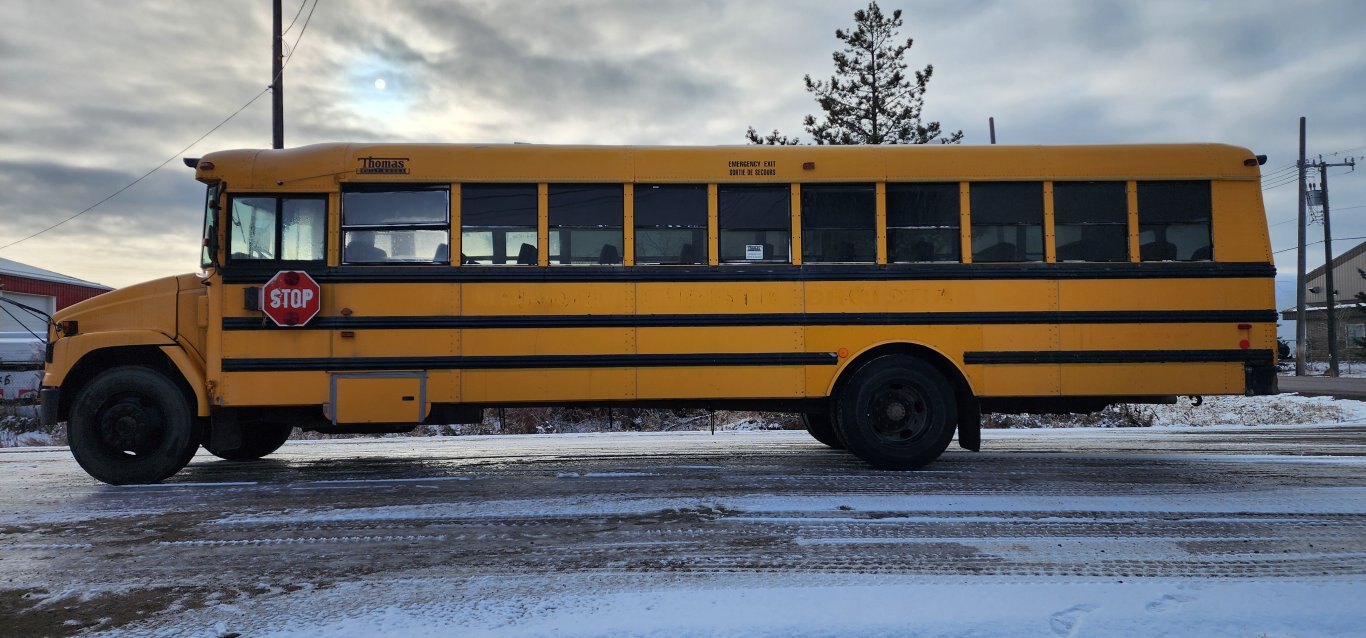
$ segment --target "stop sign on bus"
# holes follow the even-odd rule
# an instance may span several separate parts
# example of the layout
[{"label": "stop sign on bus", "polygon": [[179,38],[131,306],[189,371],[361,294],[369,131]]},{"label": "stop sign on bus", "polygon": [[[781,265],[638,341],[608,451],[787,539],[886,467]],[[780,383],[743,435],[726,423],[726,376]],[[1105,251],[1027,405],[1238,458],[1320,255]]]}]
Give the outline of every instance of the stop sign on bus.
[{"label": "stop sign on bus", "polygon": [[321,292],[319,284],[304,271],[279,271],[261,288],[259,308],[280,327],[298,327],[304,325],[319,313],[320,307]]}]

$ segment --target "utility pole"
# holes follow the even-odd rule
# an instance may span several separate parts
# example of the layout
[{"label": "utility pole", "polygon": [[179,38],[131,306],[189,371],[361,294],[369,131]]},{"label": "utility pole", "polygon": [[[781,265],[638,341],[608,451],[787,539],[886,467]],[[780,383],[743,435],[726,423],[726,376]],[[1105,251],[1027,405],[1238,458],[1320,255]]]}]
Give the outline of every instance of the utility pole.
[{"label": "utility pole", "polygon": [[272,93],[273,149],[284,149],[283,107],[283,66],[282,13],[282,0],[273,0],[273,33],[272,74],[273,80],[271,85]]},{"label": "utility pole", "polygon": [[994,121],[994,117],[989,117],[990,144],[995,145],[996,143],[996,135]]},{"label": "utility pole", "polygon": [[1331,228],[1327,174],[1329,167],[1341,166],[1354,168],[1354,159],[1336,163],[1325,163],[1321,155],[1316,163],[1320,178],[1323,202],[1324,243],[1325,249],[1325,280],[1327,323],[1329,346],[1329,377],[1339,377],[1339,369],[1337,322],[1335,314],[1335,301],[1331,241]]},{"label": "utility pole", "polygon": [[1306,183],[1305,179],[1306,169],[1306,118],[1302,116],[1299,121],[1299,155],[1297,163],[1298,175],[1298,262],[1296,296],[1297,309],[1296,316],[1296,376],[1304,376],[1306,372],[1305,359],[1307,343],[1306,306],[1306,238],[1307,228]]}]

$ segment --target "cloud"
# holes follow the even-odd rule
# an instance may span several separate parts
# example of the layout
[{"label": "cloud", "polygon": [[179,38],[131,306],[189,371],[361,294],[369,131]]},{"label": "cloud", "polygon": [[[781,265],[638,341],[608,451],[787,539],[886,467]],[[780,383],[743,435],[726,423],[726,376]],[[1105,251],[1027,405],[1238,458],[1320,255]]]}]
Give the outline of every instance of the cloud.
[{"label": "cloud", "polygon": [[[747,126],[799,135],[801,117],[817,110],[800,77],[829,75],[836,28],[848,27],[864,0],[787,2],[560,2],[337,0],[320,2],[305,32],[303,16],[285,36],[294,54],[284,74],[287,145],[328,141],[411,141],[654,144],[739,144]],[[1366,21],[1366,2],[1301,2],[1058,1],[1023,4],[994,0],[928,0],[905,6],[903,35],[916,39],[908,60],[912,68],[935,65],[923,115],[950,130],[964,129],[969,143],[987,143],[987,117],[995,117],[1001,142],[1026,144],[1215,141],[1244,145],[1271,156],[1270,170],[1294,161],[1297,116],[1309,116],[1311,154],[1366,146],[1366,129],[1359,124],[1366,68],[1358,31]],[[270,11],[256,0],[227,0],[213,4],[149,2],[111,4],[0,3],[6,36],[0,43],[0,158],[0,246],[42,221],[83,209],[172,155],[262,91],[270,81]],[[71,274],[122,285],[160,259],[167,274],[195,268],[201,188],[177,162],[83,218],[1,254],[63,272],[87,267],[71,256],[71,245],[110,250],[101,271]],[[270,145],[270,96],[264,96],[190,152]],[[1335,232],[1340,238],[1366,236],[1366,207],[1364,172],[1332,175]],[[1266,191],[1267,210],[1274,223],[1294,216],[1294,187]],[[146,259],[108,246],[143,246],[148,237],[186,248]],[[1294,224],[1272,226],[1276,249],[1294,245]]]}]

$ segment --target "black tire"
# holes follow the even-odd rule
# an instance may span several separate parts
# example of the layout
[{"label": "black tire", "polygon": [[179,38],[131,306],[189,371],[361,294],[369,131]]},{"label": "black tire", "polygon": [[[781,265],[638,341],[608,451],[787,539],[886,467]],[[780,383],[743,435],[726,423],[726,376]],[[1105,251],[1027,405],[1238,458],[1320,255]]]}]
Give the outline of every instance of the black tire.
[{"label": "black tire", "polygon": [[203,429],[202,423],[193,413],[188,399],[170,378],[150,368],[141,366],[124,366],[110,369],[97,375],[77,393],[73,401],[68,422],[68,436],[70,448],[78,464],[93,477],[106,483],[118,485],[160,482],[184,468],[197,450]]},{"label": "black tire", "polygon": [[845,446],[836,433],[830,414],[822,413],[802,413],[801,420],[807,431],[815,440],[834,449],[843,450]]},{"label": "black tire", "polygon": [[278,450],[287,440],[293,431],[293,427],[287,424],[275,422],[260,422],[241,425],[241,446],[231,450],[216,450],[211,443],[212,436],[207,437],[203,444],[205,450],[222,459],[230,461],[247,461],[260,459]]},{"label": "black tire", "polygon": [[859,458],[880,469],[909,470],[925,466],[938,458],[949,445],[956,427],[957,405],[952,384],[929,363],[911,356],[885,356],[870,361],[858,369],[840,391],[835,404],[836,426],[847,449]]}]

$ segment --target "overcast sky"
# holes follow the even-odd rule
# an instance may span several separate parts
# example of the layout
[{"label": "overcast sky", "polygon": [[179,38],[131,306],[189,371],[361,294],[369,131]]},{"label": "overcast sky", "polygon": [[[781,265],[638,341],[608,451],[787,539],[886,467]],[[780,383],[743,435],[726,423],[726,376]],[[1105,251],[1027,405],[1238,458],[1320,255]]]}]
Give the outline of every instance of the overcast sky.
[{"label": "overcast sky", "polygon": [[[434,2],[321,0],[303,30],[311,0],[284,39],[298,44],[285,74],[286,145],[336,141],[510,142],[616,144],[741,144],[746,126],[800,134],[800,119],[816,109],[800,78],[829,76],[835,29],[852,25],[852,12],[867,2],[720,1]],[[1267,186],[1295,161],[1298,116],[1308,116],[1310,154],[1366,157],[1366,1],[1170,1],[884,1],[883,10],[903,8],[912,66],[935,65],[924,114],[976,145],[988,143],[987,117],[995,116],[1000,144],[1218,142],[1242,145],[1269,156]],[[6,0],[0,3],[0,88],[0,245],[8,244],[91,205],[172,156],[262,91],[270,79],[270,1],[266,0],[199,2],[92,2],[72,0]],[[114,286],[197,269],[202,187],[177,158],[166,167],[97,209],[34,239],[0,250],[0,256]],[[1366,238],[1366,171],[1335,169],[1330,178],[1336,253]],[[270,145],[270,97],[265,95],[185,154]],[[1294,248],[1295,187],[1289,184],[1265,191],[1274,249]],[[1279,304],[1293,303],[1294,250],[1277,254]],[[287,24],[301,6],[298,0],[284,0]],[[1310,248],[1310,267],[1323,262],[1321,244]]]}]

